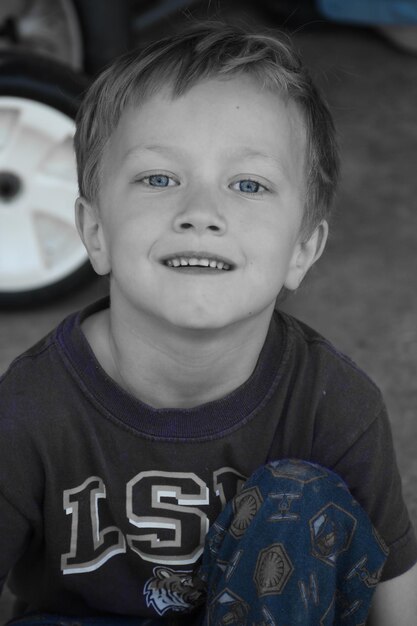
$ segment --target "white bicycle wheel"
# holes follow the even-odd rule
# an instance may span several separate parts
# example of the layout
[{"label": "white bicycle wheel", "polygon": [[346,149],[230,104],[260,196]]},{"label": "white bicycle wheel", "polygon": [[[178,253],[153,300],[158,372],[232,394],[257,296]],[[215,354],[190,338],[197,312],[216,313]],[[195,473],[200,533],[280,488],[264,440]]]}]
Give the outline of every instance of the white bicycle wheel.
[{"label": "white bicycle wheel", "polygon": [[68,68],[48,61],[33,60],[32,67],[25,57],[11,55],[0,58],[1,71],[0,76],[0,305],[17,305],[29,302],[34,304],[65,292],[81,283],[91,270],[87,255],[76,230],[74,215],[74,204],[77,193],[76,168],[72,142],[75,129],[74,119],[78,104],[78,96],[85,87],[85,82]]},{"label": "white bicycle wheel", "polygon": [[77,192],[75,165],[72,143],[75,126],[74,121],[48,105],[22,98],[2,97],[0,101],[0,290],[6,292],[38,289],[61,280],[78,269],[86,262],[86,255],[75,228],[74,219],[74,202]]}]

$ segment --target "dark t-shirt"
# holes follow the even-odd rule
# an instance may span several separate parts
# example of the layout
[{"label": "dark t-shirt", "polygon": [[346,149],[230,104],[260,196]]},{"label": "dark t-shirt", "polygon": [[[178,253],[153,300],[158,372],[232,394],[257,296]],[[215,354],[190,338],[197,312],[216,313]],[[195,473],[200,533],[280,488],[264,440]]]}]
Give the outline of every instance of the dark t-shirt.
[{"label": "dark t-shirt", "polygon": [[[92,615],[104,612],[156,617],[146,592],[158,566],[186,577],[194,571],[201,555],[205,534],[224,506],[256,468],[273,459],[299,458],[320,463],[342,476],[391,550],[382,579],[394,578],[410,568],[417,559],[417,545],[403,500],[388,419],[379,390],[356,365],[315,332],[286,314],[275,313],[254,373],[243,385],[224,398],[192,409],[154,409],[125,392],[101,369],[80,327],[83,318],[107,304],[103,301],[81,313],[69,316],[57,329],[14,362],[0,384],[0,583],[12,569],[11,588],[30,609],[67,614]],[[183,601],[192,607],[192,592]]]}]

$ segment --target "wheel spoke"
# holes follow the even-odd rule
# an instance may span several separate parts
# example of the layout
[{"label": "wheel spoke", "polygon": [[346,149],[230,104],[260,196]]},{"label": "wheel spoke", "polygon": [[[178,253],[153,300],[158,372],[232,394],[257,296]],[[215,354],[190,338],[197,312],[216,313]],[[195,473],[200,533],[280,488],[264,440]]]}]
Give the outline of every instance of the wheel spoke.
[{"label": "wheel spoke", "polygon": [[77,187],[75,183],[50,176],[39,175],[30,185],[27,195],[27,201],[30,202],[30,210],[36,213],[41,213],[51,218],[75,229],[74,212],[74,205],[77,193]]},{"label": "wheel spoke", "polygon": [[5,97],[0,99],[0,126],[2,130],[0,134],[0,169],[14,172],[22,177],[29,177],[33,175],[43,167],[45,162],[55,152],[56,147],[71,140],[74,130],[74,121],[51,108],[29,100]]},{"label": "wheel spoke", "polygon": [[43,131],[38,132],[37,128],[29,125],[27,115],[18,110],[6,109],[6,116],[0,116],[0,125],[3,121],[3,117],[7,118],[8,125],[7,134],[5,133],[4,140],[0,154],[0,169],[7,171],[12,171],[21,176],[30,176],[39,168],[39,163],[50,149],[50,141],[45,132]]},{"label": "wheel spoke", "polygon": [[50,150],[45,156],[44,161],[40,163],[39,172],[44,175],[54,177],[63,181],[68,181],[72,182],[76,181],[76,166],[72,134],[66,134],[63,138],[59,138],[53,146],[52,144]]},{"label": "wheel spoke", "polygon": [[4,167],[7,166],[7,162],[5,158],[6,153],[4,151],[13,141],[17,132],[19,122],[20,112],[18,108],[4,105],[0,109],[0,161]]},{"label": "wheel spoke", "polygon": [[37,235],[31,215],[23,212],[11,211],[1,208],[0,215],[0,286],[5,285],[9,287],[19,280],[22,275],[26,276],[43,271],[45,264]]},{"label": "wheel spoke", "polygon": [[76,262],[85,255],[84,249],[76,231],[73,225],[54,218],[47,214],[39,212],[34,212],[34,222],[40,247],[48,269],[59,269],[60,266],[64,267],[71,263],[71,259]]}]

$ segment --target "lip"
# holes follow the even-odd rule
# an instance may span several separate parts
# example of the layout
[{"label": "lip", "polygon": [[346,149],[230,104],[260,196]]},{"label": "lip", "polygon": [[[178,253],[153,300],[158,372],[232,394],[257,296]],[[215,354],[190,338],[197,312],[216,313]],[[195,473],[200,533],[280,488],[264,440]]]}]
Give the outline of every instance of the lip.
[{"label": "lip", "polygon": [[213,259],[220,261],[230,266],[230,270],[236,269],[236,264],[229,258],[214,252],[190,250],[183,250],[178,252],[174,251],[161,257],[160,261],[164,266],[169,259],[182,257],[202,259],[204,258]]}]

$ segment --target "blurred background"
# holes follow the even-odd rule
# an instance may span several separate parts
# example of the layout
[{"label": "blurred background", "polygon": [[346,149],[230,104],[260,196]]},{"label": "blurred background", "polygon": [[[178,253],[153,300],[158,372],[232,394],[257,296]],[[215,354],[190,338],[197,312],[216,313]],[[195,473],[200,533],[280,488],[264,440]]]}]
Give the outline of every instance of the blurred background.
[{"label": "blurred background", "polygon": [[[289,32],[329,103],[338,129],[342,158],[342,179],[326,252],[299,289],[282,307],[319,331],[357,362],[382,389],[389,411],[406,500],[413,522],[417,526],[417,187],[417,1],[409,0],[346,2],[335,0],[188,1],[174,0],[0,0],[0,375],[12,360],[60,322],[65,315],[108,293],[107,281],[93,276],[73,228],[73,203],[77,190],[71,142],[78,100],[92,78],[117,54],[184,26],[191,19],[220,19]],[[0,602],[0,625],[10,616],[10,596],[7,590]]]}]

